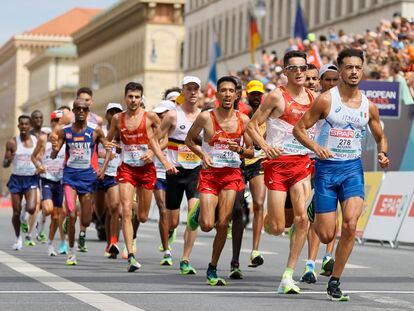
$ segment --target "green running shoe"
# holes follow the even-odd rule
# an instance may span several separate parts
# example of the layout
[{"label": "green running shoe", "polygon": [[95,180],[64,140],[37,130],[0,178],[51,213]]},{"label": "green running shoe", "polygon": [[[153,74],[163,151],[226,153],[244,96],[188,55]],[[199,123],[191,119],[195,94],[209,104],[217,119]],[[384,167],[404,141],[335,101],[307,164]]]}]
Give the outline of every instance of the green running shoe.
[{"label": "green running shoe", "polygon": [[229,278],[234,279],[243,279],[243,275],[239,267],[239,264],[237,263],[232,263],[231,266],[231,271],[229,275]]},{"label": "green running shoe", "polygon": [[26,236],[25,238],[24,245],[27,246],[36,246],[36,243],[30,238],[32,237]]},{"label": "green running shoe", "polygon": [[206,273],[207,277],[207,283],[211,286],[225,286],[227,285],[225,280],[222,278],[217,276],[217,270],[216,268],[209,265],[209,266]]},{"label": "green running shoe", "polygon": [[133,272],[139,269],[141,266],[137,260],[133,257],[132,257],[128,259],[127,271],[129,272]]},{"label": "green running shoe", "polygon": [[46,234],[44,230],[42,230],[42,231],[39,235],[38,234],[36,238],[40,243],[45,244],[47,242],[47,238]]},{"label": "green running shoe", "polygon": [[339,287],[340,283],[339,281],[331,281],[331,279],[328,283],[327,290],[327,294],[329,299],[333,301],[345,302],[350,300],[350,299],[349,295],[345,294],[343,294]]},{"label": "green running shoe", "polygon": [[259,266],[263,264],[264,263],[264,259],[260,252],[257,250],[253,250],[251,253],[250,257],[250,261],[248,267],[252,267],[254,268]]},{"label": "green running shoe", "polygon": [[180,274],[183,275],[194,275],[197,273],[195,269],[190,264],[188,259],[182,259],[180,262]]},{"label": "green running shoe", "polygon": [[66,265],[69,266],[73,266],[77,265],[76,255],[72,254],[73,255],[68,255],[66,262]]},{"label": "green running shoe", "polygon": [[26,222],[21,222],[21,230],[23,233],[27,233],[28,231],[28,226]]},{"label": "green running shoe", "polygon": [[289,234],[289,239],[292,240],[294,232],[295,230],[294,225],[293,223],[289,229],[288,236]]},{"label": "green running shoe", "polygon": [[78,251],[87,253],[88,251],[86,244],[86,237],[85,235],[81,235],[81,233],[79,234],[78,245]]},{"label": "green running shoe", "polygon": [[327,256],[324,257],[322,261],[322,266],[321,270],[320,275],[327,276],[331,276],[333,269],[333,268],[335,261],[332,256],[327,255]]},{"label": "green running shoe", "polygon": [[200,205],[199,200],[198,200],[195,206],[189,211],[187,219],[187,226],[190,230],[194,231],[197,230],[197,229],[199,225],[198,221],[200,212]]},{"label": "green running shoe", "polygon": [[286,278],[282,278],[281,282],[278,288],[278,294],[298,294],[300,293],[300,289],[295,283],[292,278],[284,277]]},{"label": "green running shoe", "polygon": [[231,220],[228,224],[227,231],[227,239],[231,240],[232,238],[232,222]]},{"label": "green running shoe", "polygon": [[160,263],[160,265],[165,266],[172,266],[173,262],[172,263],[172,258],[171,254],[164,254],[164,256]]},{"label": "green running shoe", "polygon": [[307,213],[309,221],[312,223],[314,222],[315,213],[315,209],[313,203],[313,201],[311,201],[311,202],[307,208]]}]

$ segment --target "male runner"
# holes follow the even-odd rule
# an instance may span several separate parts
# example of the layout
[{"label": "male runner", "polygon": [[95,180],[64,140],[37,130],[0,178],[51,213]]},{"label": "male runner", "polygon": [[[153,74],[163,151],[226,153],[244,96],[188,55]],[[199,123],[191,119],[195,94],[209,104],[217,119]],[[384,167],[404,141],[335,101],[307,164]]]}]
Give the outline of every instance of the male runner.
[{"label": "male runner", "polygon": [[[292,275],[305,241],[308,227],[308,221],[306,211],[306,204],[311,192],[310,181],[310,171],[311,163],[308,155],[309,151],[296,141],[292,134],[293,126],[311,106],[314,98],[313,92],[305,88],[307,66],[305,53],[298,51],[290,51],[284,55],[284,73],[288,79],[287,87],[280,87],[270,93],[266,98],[263,104],[257,110],[248,126],[247,131],[252,139],[265,153],[267,160],[263,162],[265,183],[268,190],[267,214],[264,221],[264,226],[269,233],[276,235],[283,234],[285,227],[285,204],[288,191],[293,208],[295,233],[291,241],[291,246],[287,265],[277,293],[296,294],[300,293],[300,289],[293,280]],[[262,135],[260,127],[266,120],[266,140]]]},{"label": "male runner", "polygon": [[98,125],[102,127],[103,125],[103,118],[92,112],[92,107],[94,103],[93,97],[93,93],[91,89],[87,87],[82,87],[77,90],[77,98],[82,99],[88,104],[90,111],[89,109],[88,118],[88,122],[90,122]]},{"label": "male runner", "polygon": [[100,142],[104,144],[107,142],[102,129],[95,124],[87,122],[87,118],[89,110],[89,105],[82,99],[77,98],[73,104],[73,111],[75,119],[74,123],[67,125],[57,131],[57,140],[52,142],[53,151],[51,155],[52,160],[56,157],[64,143],[66,143],[65,149],[66,157],[63,173],[63,182],[67,211],[69,215],[69,222],[67,227],[69,242],[69,251],[66,263],[68,265],[77,265],[76,256],[74,252],[75,234],[75,225],[77,217],[76,208],[76,198],[79,197],[81,216],[80,236],[86,239],[86,228],[90,225],[92,214],[92,198],[95,187],[97,176],[96,172],[97,168],[97,161],[96,144]]},{"label": "male runner", "polygon": [[[249,188],[252,196],[254,217],[253,220],[253,240],[252,251],[250,256],[249,267],[256,267],[261,265],[264,263],[264,259],[259,249],[260,238],[263,226],[263,208],[266,192],[266,188],[264,182],[264,172],[261,165],[262,159],[264,158],[264,154],[260,148],[256,146],[253,159],[245,158],[242,166],[242,170],[245,183],[249,183]],[[256,112],[260,105],[265,92],[263,83],[258,80],[251,80],[246,86],[247,97],[248,99],[248,104],[251,108],[251,116]],[[260,127],[260,131],[263,137],[266,130],[266,125],[264,122]]]},{"label": "male runner", "polygon": [[314,64],[310,63],[309,65],[308,63],[308,69],[306,73],[306,80],[305,87],[311,90],[316,93],[320,92],[319,91],[319,73],[317,68]]},{"label": "male runner", "polygon": [[[377,143],[378,161],[382,168],[388,167],[389,161],[387,155],[388,147],[387,140],[380,125],[378,108],[360,92],[358,87],[362,78],[364,57],[362,51],[354,49],[346,49],[339,53],[337,61],[341,78],[341,82],[337,86],[324,93],[317,98],[311,110],[307,112],[294,128],[294,136],[305,146],[315,152],[318,159],[315,166],[315,189],[314,200],[316,216],[315,220],[316,230],[320,239],[324,243],[328,243],[335,238],[337,217],[336,213],[338,199],[341,205],[343,220],[341,235],[336,251],[336,258],[331,278],[328,283],[327,291],[328,295],[332,300],[341,301],[349,301],[349,296],[341,292],[339,280],[353,247],[357,222],[362,212],[364,197],[364,180],[361,159],[362,140],[366,134],[365,126],[368,124]],[[317,123],[315,140],[310,139],[306,131],[314,125],[319,120],[323,120]]]},{"label": "male runner", "polygon": [[[120,209],[119,188],[116,178],[118,166],[120,165],[121,160],[120,156],[116,151],[115,147],[111,154],[105,173],[104,179],[98,179],[95,194],[95,212],[100,219],[105,218],[105,226],[107,245],[105,253],[108,255],[108,258],[116,259],[119,252],[118,242]],[[105,118],[107,121],[107,125],[102,128],[105,135],[107,135],[109,129],[114,115],[123,111],[121,104],[117,103],[108,103],[106,110]],[[101,144],[98,145],[98,163],[99,169],[102,169],[106,153],[104,146]]]},{"label": "male runner", "polygon": [[[232,76],[224,76],[217,81],[217,91],[216,95],[220,106],[210,111],[204,111],[199,115],[188,133],[185,141],[187,145],[197,156],[203,160],[203,168],[200,173],[198,189],[200,196],[200,204],[190,212],[188,225],[192,230],[196,229],[199,222],[202,231],[208,232],[216,227],[216,234],[213,245],[212,257],[207,270],[207,283],[212,286],[224,286],[227,282],[222,278],[217,276],[217,265],[220,255],[225,244],[228,224],[231,217],[237,193],[243,190],[244,184],[240,167],[241,163],[240,155],[252,157],[254,154],[251,139],[243,132],[250,118],[238,111],[234,111],[234,103],[237,97],[236,90],[237,82]],[[202,147],[198,146],[198,138],[203,130]],[[241,146],[243,139],[248,149]],[[216,211],[219,216],[216,223]]]},{"label": "male runner", "polygon": [[[175,241],[176,229],[169,231],[169,225],[165,199],[165,195],[167,187],[166,182],[166,173],[165,169],[159,160],[155,156],[154,163],[156,168],[157,178],[154,191],[154,197],[159,210],[159,229],[161,241],[160,251],[164,251],[164,255],[160,263],[161,265],[172,266],[171,245]],[[153,110],[162,122],[162,121],[167,112],[176,108],[175,103],[169,100],[164,100],[157,106]],[[164,157],[167,157],[167,149],[163,149]],[[160,144],[166,146],[167,142]],[[165,237],[169,237],[166,240]],[[173,93],[171,92],[167,94]]]},{"label": "male runner", "polygon": [[[317,282],[317,276],[315,270],[315,262],[319,249],[320,241],[315,229],[314,220],[314,207],[312,201],[307,210],[310,223],[308,234],[308,259],[305,265],[305,270],[301,278],[301,281],[311,284]],[[321,93],[328,91],[331,88],[337,85],[339,81],[339,75],[337,67],[332,64],[326,64],[321,67],[319,72]],[[322,260],[321,270],[320,275],[329,276],[331,275],[334,263],[333,252],[335,244],[335,238],[331,242],[326,245],[326,252]],[[308,69],[307,76],[308,78],[309,71]],[[312,154],[314,159],[315,154]]]},{"label": "male runner", "polygon": [[[133,82],[129,82],[125,87],[125,102],[127,107],[126,111],[113,116],[107,139],[111,142],[115,137],[119,135],[121,142],[122,158],[122,162],[117,171],[117,181],[119,182],[120,200],[122,212],[122,227],[124,238],[128,253],[128,264],[127,268],[128,272],[132,272],[140,268],[141,266],[135,258],[133,251],[133,231],[131,219],[135,193],[137,193],[138,201],[138,220],[144,224],[147,220],[152,198],[153,191],[156,181],[156,170],[152,159],[155,154],[170,174],[174,174],[176,170],[164,157],[158,144],[158,140],[154,135],[160,123],[159,119],[154,112],[146,112],[141,106],[141,102],[143,94],[143,88],[141,84]],[[106,159],[100,174],[104,174],[111,153],[107,150]],[[117,145],[109,142],[108,146],[115,146]]]},{"label": "male runner", "polygon": [[[183,86],[182,93],[183,103],[175,109],[168,112],[162,121],[158,134],[158,139],[162,139],[168,134],[168,142],[167,151],[168,159],[177,169],[178,173],[174,175],[171,174],[166,176],[167,187],[166,192],[166,207],[168,211],[169,229],[173,231],[179,224],[180,207],[185,191],[188,202],[188,211],[191,211],[197,202],[198,198],[197,185],[201,164],[200,158],[196,155],[185,145],[184,141],[190,128],[201,111],[197,106],[201,82],[199,78],[192,76],[187,76],[183,78]],[[180,273],[183,275],[196,274],[196,270],[190,265],[189,257],[197,235],[197,231],[192,231],[186,228],[184,235],[184,245],[182,258],[180,260]],[[162,239],[163,245],[168,238],[164,233]]]},{"label": "male runner", "polygon": [[[42,133],[39,137],[35,148],[32,154],[31,159],[36,168],[37,173],[40,174],[41,179],[42,199],[41,204],[43,217],[45,220],[47,216],[51,215],[51,221],[49,230],[48,245],[48,252],[49,256],[55,256],[57,255],[54,249],[53,242],[56,231],[59,228],[60,237],[61,241],[61,245],[60,249],[62,249],[62,244],[66,245],[65,238],[62,227],[59,227],[59,220],[62,208],[63,198],[63,187],[62,183],[64,162],[65,158],[65,151],[62,147],[55,159],[51,159],[52,146],[48,134]],[[63,116],[63,111],[56,110],[51,113],[50,120],[53,129],[56,125]]]},{"label": "male runner", "polygon": [[13,211],[12,222],[16,237],[16,243],[11,247],[15,250],[21,250],[23,242],[20,232],[20,217],[22,210],[22,200],[24,196],[26,200],[26,210],[30,215],[34,214],[36,207],[38,183],[38,177],[35,167],[31,161],[31,155],[37,142],[36,137],[30,134],[30,130],[31,126],[30,117],[22,114],[18,119],[18,123],[19,135],[7,141],[3,165],[4,169],[12,164],[12,173],[7,185],[11,195]]}]

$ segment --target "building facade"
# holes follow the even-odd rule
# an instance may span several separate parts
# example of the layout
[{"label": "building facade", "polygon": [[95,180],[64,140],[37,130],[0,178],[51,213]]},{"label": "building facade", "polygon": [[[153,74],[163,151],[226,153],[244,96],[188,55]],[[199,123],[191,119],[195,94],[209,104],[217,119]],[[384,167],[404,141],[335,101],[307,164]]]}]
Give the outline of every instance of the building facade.
[{"label": "building facade", "polygon": [[[209,45],[213,28],[217,36],[221,51],[221,56],[218,60],[217,67],[219,76],[227,73],[231,70],[240,70],[250,64],[249,35],[249,22],[248,18],[249,10],[254,10],[257,1],[249,0],[186,0],[185,25],[186,30],[185,41],[185,73],[199,76],[205,83],[208,76],[209,64]],[[381,19],[391,17],[394,12],[400,12],[404,16],[412,16],[414,11],[414,1],[410,0],[300,0],[305,20],[308,22],[308,30],[318,35],[327,34],[329,28],[333,27],[337,30],[342,29],[348,33],[363,33],[367,29],[376,27]],[[265,0],[266,8],[266,15],[258,20],[258,27],[263,41],[256,51],[258,57],[261,49],[276,50],[281,56],[288,46],[288,41],[291,36],[296,10],[296,1],[286,0]]]},{"label": "building facade", "polygon": [[94,90],[95,112],[102,115],[108,102],[123,102],[125,84],[131,81],[143,83],[146,108],[151,108],[159,102],[163,90],[172,86],[178,86],[182,77],[182,63],[184,32],[183,14],[185,0],[166,0],[162,1],[139,0],[135,1],[122,1],[96,18],[88,25],[74,34],[74,41],[77,47],[79,57],[80,85],[90,87]]}]

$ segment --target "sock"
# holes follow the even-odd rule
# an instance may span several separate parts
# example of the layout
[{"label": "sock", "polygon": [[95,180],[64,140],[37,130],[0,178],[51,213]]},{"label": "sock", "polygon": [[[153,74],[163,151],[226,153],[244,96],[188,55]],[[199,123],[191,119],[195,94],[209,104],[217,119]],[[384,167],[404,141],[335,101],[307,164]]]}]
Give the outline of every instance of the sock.
[{"label": "sock", "polygon": [[313,271],[315,267],[315,262],[314,261],[309,259],[308,261],[307,259],[306,266],[311,266]]},{"label": "sock", "polygon": [[48,240],[47,243],[48,246],[50,246],[54,243],[52,241]]},{"label": "sock", "polygon": [[208,269],[211,270],[216,270],[217,268],[217,266],[215,266],[210,263],[209,262]]},{"label": "sock", "polygon": [[170,255],[171,257],[171,253],[168,249],[164,251],[164,255]]},{"label": "sock", "polygon": [[41,212],[40,212],[37,217],[37,226],[38,234],[41,234],[42,233],[46,218],[45,217],[43,213]]},{"label": "sock", "polygon": [[330,257],[332,257],[332,254],[330,253],[326,253],[324,257],[325,258],[329,256]]},{"label": "sock", "polygon": [[131,260],[129,259],[134,258],[134,254],[133,253],[129,253],[128,256],[128,260]]},{"label": "sock", "polygon": [[239,261],[233,260],[231,262],[231,267],[239,268]]},{"label": "sock", "polygon": [[292,279],[294,271],[294,269],[290,268],[287,267],[285,270],[284,275],[283,273],[282,279],[283,279],[287,278]]},{"label": "sock", "polygon": [[117,237],[115,236],[111,236],[110,240],[110,244],[117,244]]},{"label": "sock", "polygon": [[74,247],[70,247],[69,250],[69,255],[73,255],[74,253]]},{"label": "sock", "polygon": [[82,237],[86,237],[86,232],[84,231],[80,231],[79,236]]},{"label": "sock", "polygon": [[333,276],[329,279],[328,283],[335,282],[335,283],[339,282],[339,278],[333,277]]}]

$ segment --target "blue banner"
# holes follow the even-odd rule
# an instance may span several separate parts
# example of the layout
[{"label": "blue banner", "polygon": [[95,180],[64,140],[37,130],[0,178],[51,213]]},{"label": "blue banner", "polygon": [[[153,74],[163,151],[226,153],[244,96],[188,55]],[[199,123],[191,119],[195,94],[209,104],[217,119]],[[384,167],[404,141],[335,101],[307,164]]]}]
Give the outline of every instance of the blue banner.
[{"label": "blue banner", "polygon": [[400,114],[399,97],[399,83],[397,82],[380,81],[372,80],[363,80],[360,84],[359,88],[368,98],[372,102],[378,107],[379,111],[381,117],[386,117],[399,118]]}]

